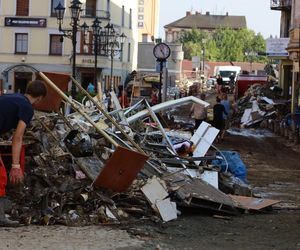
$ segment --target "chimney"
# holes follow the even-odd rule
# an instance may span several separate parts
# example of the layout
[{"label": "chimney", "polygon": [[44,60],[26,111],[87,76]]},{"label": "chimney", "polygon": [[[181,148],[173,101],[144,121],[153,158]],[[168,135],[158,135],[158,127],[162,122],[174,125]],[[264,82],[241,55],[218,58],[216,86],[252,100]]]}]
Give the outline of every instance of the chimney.
[{"label": "chimney", "polygon": [[206,15],[210,15],[210,12],[208,11],[207,10]]},{"label": "chimney", "polygon": [[191,11],[186,11],[186,16],[187,16],[191,15]]}]

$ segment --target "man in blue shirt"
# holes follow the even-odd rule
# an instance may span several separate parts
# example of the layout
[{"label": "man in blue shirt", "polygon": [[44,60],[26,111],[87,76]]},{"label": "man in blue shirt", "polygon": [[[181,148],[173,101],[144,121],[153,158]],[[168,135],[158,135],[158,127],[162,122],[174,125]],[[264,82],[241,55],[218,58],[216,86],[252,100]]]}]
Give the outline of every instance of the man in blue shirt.
[{"label": "man in blue shirt", "polygon": [[223,140],[227,129],[229,129],[230,125],[231,106],[230,101],[229,102],[228,97],[226,93],[223,93],[221,103],[224,107],[226,111],[227,114],[223,113],[223,116],[225,124],[225,129],[222,131],[221,138]]},{"label": "man in blue shirt", "polygon": [[87,89],[88,92],[90,93],[94,93],[95,91],[95,86],[91,83],[89,83]]},{"label": "man in blue shirt", "polygon": [[[48,93],[44,82],[36,80],[28,84],[24,95],[20,94],[9,94],[0,96],[0,135],[13,129],[14,129],[12,140],[12,163],[9,178],[11,184],[16,185],[22,183],[23,179],[23,173],[20,167],[20,156],[24,133],[32,118],[34,113],[32,105],[40,101]],[[7,176],[6,169],[0,156],[0,226],[14,226],[18,224],[18,222],[12,221],[5,217],[5,211],[9,202],[5,196],[5,190],[7,182]]]}]

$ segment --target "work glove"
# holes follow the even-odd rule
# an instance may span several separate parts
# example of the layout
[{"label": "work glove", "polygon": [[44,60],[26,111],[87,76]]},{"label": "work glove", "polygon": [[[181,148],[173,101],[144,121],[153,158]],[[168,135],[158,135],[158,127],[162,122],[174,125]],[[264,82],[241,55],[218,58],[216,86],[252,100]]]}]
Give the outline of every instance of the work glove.
[{"label": "work glove", "polygon": [[22,183],[24,178],[23,172],[22,171],[20,167],[15,167],[13,165],[10,171],[10,183],[13,185],[17,185]]}]

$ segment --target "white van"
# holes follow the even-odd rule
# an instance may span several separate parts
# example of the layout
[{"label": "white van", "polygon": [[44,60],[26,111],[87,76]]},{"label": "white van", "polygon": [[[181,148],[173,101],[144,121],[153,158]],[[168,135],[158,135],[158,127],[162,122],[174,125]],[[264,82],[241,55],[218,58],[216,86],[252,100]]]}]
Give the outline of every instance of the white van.
[{"label": "white van", "polygon": [[220,75],[223,79],[224,84],[226,85],[230,83],[230,78],[229,78],[232,73],[235,77],[234,81],[236,81],[236,79],[238,75],[241,71],[241,67],[237,66],[216,66],[214,70],[215,77],[216,76],[220,74]]}]

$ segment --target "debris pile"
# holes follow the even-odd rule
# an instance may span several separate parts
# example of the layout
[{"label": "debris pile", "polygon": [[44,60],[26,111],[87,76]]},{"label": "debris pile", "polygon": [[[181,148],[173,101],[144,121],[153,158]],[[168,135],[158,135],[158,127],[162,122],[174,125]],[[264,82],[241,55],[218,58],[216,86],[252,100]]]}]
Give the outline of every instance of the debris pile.
[{"label": "debris pile", "polygon": [[[18,219],[25,224],[42,224],[85,225],[103,223],[121,223],[135,218],[168,221],[177,219],[178,206],[185,206],[232,214],[237,214],[250,208],[233,195],[228,195],[219,189],[219,172],[222,170],[211,163],[218,158],[213,148],[213,142],[220,131],[204,121],[191,138],[183,137],[164,128],[156,113],[189,102],[199,102],[207,107],[209,104],[192,96],[166,102],[151,107],[145,99],[125,110],[121,110],[118,100],[111,91],[112,100],[118,108],[109,114],[102,105],[81,89],[90,99],[92,105],[86,107],[71,100],[58,90],[48,78],[40,73],[44,80],[60,94],[66,103],[70,104],[74,112],[70,114],[54,113],[36,113],[31,129],[27,134],[25,181],[22,187],[10,191],[13,204],[12,216]],[[235,183],[227,193],[242,194],[234,191],[235,187],[242,186]],[[271,201],[265,206],[271,206],[279,201]],[[230,175],[227,166],[224,174]],[[80,84],[73,80],[80,89]]]},{"label": "debris pile", "polygon": [[238,100],[236,104],[236,109],[234,114],[232,118],[232,124],[243,127],[249,127],[258,126],[267,127],[269,120],[276,120],[276,121],[284,119],[285,115],[290,112],[289,107],[290,107],[289,102],[283,101],[278,99],[278,91],[276,86],[272,86],[272,87],[259,84],[254,84],[253,86],[252,84],[243,97]]}]

